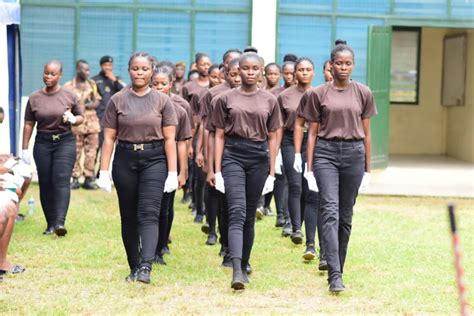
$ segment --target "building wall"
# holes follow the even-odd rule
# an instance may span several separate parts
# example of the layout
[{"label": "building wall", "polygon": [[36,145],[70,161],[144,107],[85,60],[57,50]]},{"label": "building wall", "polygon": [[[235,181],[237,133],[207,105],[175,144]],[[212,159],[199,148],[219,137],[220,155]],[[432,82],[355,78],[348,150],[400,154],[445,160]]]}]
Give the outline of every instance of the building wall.
[{"label": "building wall", "polygon": [[130,0],[71,0],[67,1],[47,0],[22,0],[21,7],[22,21],[21,21],[23,68],[23,94],[28,95],[42,86],[41,76],[43,64],[50,59],[57,59],[63,61],[63,73],[62,82],[70,80],[74,74],[75,60],[84,59],[90,63],[92,76],[99,71],[99,61],[102,55],[110,55],[114,57],[114,72],[127,82],[128,79],[127,67],[129,56],[136,51],[147,51],[161,60],[169,60],[173,62],[184,61],[189,66],[194,60],[195,52],[207,52],[214,63],[221,63],[223,53],[230,48],[244,48],[251,43],[252,0],[142,0],[138,1]]},{"label": "building wall", "polygon": [[472,89],[474,85],[474,30],[467,31],[469,35],[468,40],[468,55],[466,90],[466,105],[459,107],[441,107],[442,70],[443,52],[443,39],[446,34],[465,32],[467,30],[439,28],[423,28],[422,33],[420,65],[420,76],[419,105],[391,105],[389,139],[389,154],[433,154],[438,155],[445,154],[464,161],[474,162],[474,97]]},{"label": "building wall", "polygon": [[[451,107],[447,108],[447,115],[446,124],[447,128],[446,141],[446,153],[450,156],[467,161],[474,162],[474,88],[474,30],[471,29],[467,31],[461,30],[468,34],[467,44],[468,46],[467,52],[466,85],[465,106]],[[447,33],[459,33],[460,30],[451,30]]]},{"label": "building wall", "polygon": [[445,138],[445,124],[446,108],[441,106],[441,95],[443,40],[446,30],[433,28],[423,28],[421,36],[419,105],[408,105],[392,104],[390,112],[389,149],[389,154],[443,154],[445,150],[444,146]]}]

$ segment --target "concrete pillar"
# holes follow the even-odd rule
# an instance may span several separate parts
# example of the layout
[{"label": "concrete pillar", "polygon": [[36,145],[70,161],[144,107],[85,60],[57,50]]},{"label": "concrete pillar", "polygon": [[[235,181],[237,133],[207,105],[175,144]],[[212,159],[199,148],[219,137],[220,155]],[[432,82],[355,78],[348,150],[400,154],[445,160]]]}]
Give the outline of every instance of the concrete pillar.
[{"label": "concrete pillar", "polygon": [[265,59],[265,63],[274,62],[276,57],[276,26],[277,4],[277,0],[253,0],[252,17],[252,37],[251,41],[252,45],[258,49],[259,55]]}]

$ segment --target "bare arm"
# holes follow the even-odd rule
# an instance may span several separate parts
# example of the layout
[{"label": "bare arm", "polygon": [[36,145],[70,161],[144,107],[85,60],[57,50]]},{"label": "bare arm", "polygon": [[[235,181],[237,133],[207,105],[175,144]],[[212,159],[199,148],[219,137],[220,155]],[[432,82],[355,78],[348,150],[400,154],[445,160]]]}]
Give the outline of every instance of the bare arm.
[{"label": "bare arm", "polygon": [[[192,160],[194,156],[193,143],[193,138],[192,138],[187,141],[187,147],[188,159],[190,159]],[[192,134],[193,136],[194,134],[194,129]]]},{"label": "bare arm", "polygon": [[179,175],[178,177],[179,187],[181,187],[185,184],[187,176],[188,159],[187,158],[187,145],[186,141],[178,141],[177,143],[178,151],[178,155]]},{"label": "bare arm", "polygon": [[199,167],[203,167],[204,162],[203,151],[203,138],[204,136],[203,125],[201,124],[200,123],[195,135],[196,139],[196,146],[195,161],[198,166]]},{"label": "bare arm", "polygon": [[95,97],[93,94],[91,101],[85,104],[85,108],[89,110],[94,109],[95,109],[99,106],[100,102],[100,99]]},{"label": "bare arm", "polygon": [[[208,150],[209,135],[209,131],[207,129],[203,128],[203,140],[202,149],[203,151],[204,161],[207,161],[208,157],[209,157]],[[205,126],[204,123],[203,126]]]},{"label": "bare arm", "polygon": [[114,129],[108,128],[104,128],[104,139],[101,151],[100,171],[101,170],[109,170],[110,162],[115,143],[117,131]]},{"label": "bare arm", "polygon": [[278,129],[275,133],[276,133],[277,154],[278,152],[278,151],[281,147],[282,140],[283,136],[283,128]]},{"label": "bare arm", "polygon": [[363,122],[363,127],[365,135],[364,141],[365,151],[365,171],[370,173],[371,169],[371,137],[370,120],[368,117],[367,119],[363,119],[362,124]]},{"label": "bare arm", "polygon": [[269,132],[268,135],[268,146],[270,154],[270,170],[269,174],[272,176],[275,176],[275,162],[279,147],[277,143],[278,139],[278,133],[282,134],[281,133],[281,128],[278,130],[273,132]]},{"label": "bare arm", "polygon": [[207,174],[207,181],[209,185],[214,186],[215,186],[214,167],[214,153],[215,137],[214,133],[208,132],[207,151],[207,157],[206,161],[208,173]]},{"label": "bare arm", "polygon": [[215,145],[214,149],[215,151],[214,155],[215,159],[215,173],[217,173],[221,172],[222,166],[222,160],[224,148],[224,144],[225,138],[224,129],[216,128],[215,137]]},{"label": "bare arm", "polygon": [[311,122],[309,126],[308,134],[307,147],[307,170],[309,171],[313,170],[313,161],[315,146],[316,148],[317,135],[319,128],[319,123],[313,122]]},{"label": "bare arm", "polygon": [[22,145],[22,149],[28,149],[29,143],[35,123],[34,121],[25,121],[24,123],[23,134]]},{"label": "bare arm", "polygon": [[77,121],[73,124],[70,125],[77,126],[83,123],[84,119],[85,118],[81,115],[75,115],[76,120]]},{"label": "bare arm", "polygon": [[297,117],[295,121],[294,132],[293,136],[294,140],[294,143],[295,153],[301,153],[302,144],[303,140],[304,130],[305,119],[301,117]]},{"label": "bare arm", "polygon": [[167,161],[168,172],[176,172],[177,170],[177,154],[175,138],[176,130],[176,126],[167,126],[162,128],[164,137],[164,144]]}]

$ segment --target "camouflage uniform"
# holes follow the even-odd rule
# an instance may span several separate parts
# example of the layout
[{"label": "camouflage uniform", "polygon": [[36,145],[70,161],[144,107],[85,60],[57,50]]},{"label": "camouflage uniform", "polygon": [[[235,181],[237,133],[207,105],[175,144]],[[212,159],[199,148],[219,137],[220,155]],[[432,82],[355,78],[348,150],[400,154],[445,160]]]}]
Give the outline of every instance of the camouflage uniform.
[{"label": "camouflage uniform", "polygon": [[[72,174],[72,178],[79,178],[82,174],[80,163],[83,150],[85,155],[84,160],[84,169],[83,173],[86,178],[95,178],[95,160],[99,141],[100,123],[95,109],[88,109],[87,106],[84,115],[84,120],[81,125],[72,127],[72,131],[76,138],[77,153],[76,158],[76,162]],[[75,79],[74,79],[65,83],[64,88],[68,89],[75,93],[80,103],[86,105],[97,100],[101,100],[101,96],[97,93],[97,87],[94,81],[90,80],[86,81],[82,89],[76,89]]]}]

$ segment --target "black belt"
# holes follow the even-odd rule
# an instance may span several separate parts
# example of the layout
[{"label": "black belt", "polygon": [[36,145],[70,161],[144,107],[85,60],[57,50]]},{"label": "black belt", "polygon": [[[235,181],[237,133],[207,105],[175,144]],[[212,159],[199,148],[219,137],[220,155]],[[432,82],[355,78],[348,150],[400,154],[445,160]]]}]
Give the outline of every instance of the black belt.
[{"label": "black belt", "polygon": [[318,137],[318,140],[321,140],[335,142],[359,142],[365,140],[363,139],[352,139],[334,138],[326,138]]},{"label": "black belt", "polygon": [[163,146],[163,140],[158,140],[154,141],[141,143],[133,143],[122,141],[118,141],[118,145],[122,148],[131,150],[136,151],[141,151],[149,149],[157,148],[158,147]]},{"label": "black belt", "polygon": [[42,132],[37,132],[36,138],[37,137],[41,139],[54,142],[58,142],[67,137],[71,136],[73,132],[69,131],[65,131],[67,132],[58,133]]}]

